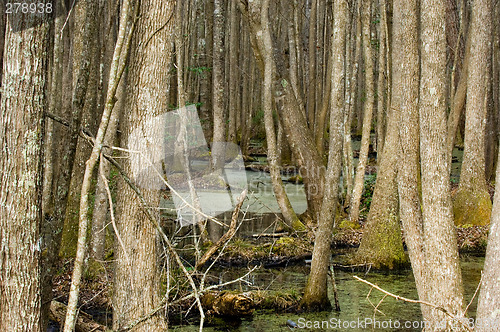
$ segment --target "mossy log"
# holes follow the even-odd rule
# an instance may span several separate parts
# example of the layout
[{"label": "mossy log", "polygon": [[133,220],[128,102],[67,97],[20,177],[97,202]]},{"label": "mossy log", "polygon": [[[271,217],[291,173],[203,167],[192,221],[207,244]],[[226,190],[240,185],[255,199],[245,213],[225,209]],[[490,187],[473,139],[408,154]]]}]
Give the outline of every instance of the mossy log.
[{"label": "mossy log", "polygon": [[201,299],[203,307],[210,313],[222,316],[245,316],[253,314],[255,305],[254,300],[250,296],[243,294],[237,294],[228,292],[216,293],[212,292],[204,295]]},{"label": "mossy log", "polygon": [[[100,331],[104,332],[108,330],[105,326],[98,323],[94,321],[90,315],[84,312],[80,311],[77,320],[75,327],[75,331],[77,332],[96,331]],[[62,326],[64,323],[67,309],[66,305],[60,302],[53,300],[50,305],[49,318],[54,321],[58,323]]]}]

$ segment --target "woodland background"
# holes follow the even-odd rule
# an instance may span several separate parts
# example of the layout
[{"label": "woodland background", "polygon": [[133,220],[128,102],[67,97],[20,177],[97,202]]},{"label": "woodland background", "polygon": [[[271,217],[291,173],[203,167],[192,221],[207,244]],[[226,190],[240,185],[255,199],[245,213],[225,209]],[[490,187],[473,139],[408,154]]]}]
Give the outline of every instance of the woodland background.
[{"label": "woodland background", "polygon": [[[62,261],[70,258],[73,266],[64,330],[74,330],[81,281],[89,271],[97,271],[113,252],[112,285],[113,330],[153,331],[167,329],[163,305],[178,300],[168,286],[180,282],[199,311],[202,327],[205,313],[200,299],[206,290],[198,274],[212,255],[233,235],[233,222],[222,240],[209,242],[205,221],[193,226],[195,259],[187,262],[163,225],[157,207],[164,192],[139,189],[131,176],[128,139],[134,129],[141,127],[147,137],[154,137],[154,129],[145,125],[150,118],[194,103],[207,141],[211,143],[210,161],[214,171],[221,171],[225,152],[216,148],[218,141],[238,144],[247,163],[255,153],[265,153],[274,193],[282,213],[282,227],[299,238],[307,233],[314,242],[310,276],[300,303],[304,310],[328,309],[327,283],[333,227],[344,221],[363,226],[363,239],[352,263],[370,263],[383,270],[412,265],[424,319],[430,322],[448,321],[447,329],[467,330],[455,227],[490,227],[488,245],[476,319],[499,320],[500,188],[494,184],[498,161],[500,93],[500,3],[492,0],[332,0],[260,0],[110,1],[38,1],[53,4],[53,12],[40,14],[22,13],[0,15],[0,59],[2,63],[0,181],[0,325],[4,331],[46,331],[54,277]],[[297,216],[283,188],[281,166],[296,166],[305,187],[308,212]],[[362,216],[360,206],[365,186],[365,173],[375,169],[377,178],[368,215]],[[459,184],[450,180],[453,148],[464,149]],[[161,293],[160,280],[169,280],[166,292]],[[114,225],[111,234],[102,231],[110,222]],[[361,140],[359,151],[352,148],[353,140]]]}]

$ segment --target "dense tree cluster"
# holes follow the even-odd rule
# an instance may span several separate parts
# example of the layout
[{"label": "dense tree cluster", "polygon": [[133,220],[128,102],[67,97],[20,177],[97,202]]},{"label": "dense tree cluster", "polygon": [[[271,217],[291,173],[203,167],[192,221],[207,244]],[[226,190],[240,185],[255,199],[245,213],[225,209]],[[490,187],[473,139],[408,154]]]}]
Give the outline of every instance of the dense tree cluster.
[{"label": "dense tree cluster", "polygon": [[[62,259],[74,261],[63,331],[74,331],[83,276],[98,272],[113,253],[113,330],[166,331],[165,303],[179,300],[170,290],[188,289],[203,323],[205,314],[202,296],[209,291],[200,275],[206,262],[232,238],[246,190],[236,201],[224,168],[238,146],[245,161],[265,152],[273,192],[282,215],[282,228],[294,235],[310,234],[314,240],[311,270],[300,305],[305,311],[330,308],[327,290],[332,237],[336,225],[343,221],[364,229],[362,242],[351,262],[388,270],[411,264],[424,319],[431,324],[429,330],[468,330],[455,226],[490,226],[488,244],[476,318],[486,322],[499,320],[500,302],[500,187],[495,180],[500,179],[500,2],[489,0],[330,0],[168,0],[56,1],[44,0],[17,7],[5,1],[0,16],[1,107],[0,130],[0,329],[7,331],[46,331],[52,298],[53,279]],[[208,225],[225,223],[204,213],[195,185],[197,174],[190,157],[208,161],[210,174],[200,174],[204,186],[217,185],[229,192],[235,210],[226,236],[211,234]],[[173,241],[174,235],[164,224],[163,201],[182,200],[192,214],[193,263],[182,258],[182,245]],[[284,166],[294,166],[303,181],[308,211],[296,214],[281,180]],[[183,109],[195,107],[210,153],[193,143],[196,131]],[[364,204],[366,172],[375,167],[377,176],[368,212]],[[451,178],[455,151],[464,151],[457,186]],[[182,169],[188,198],[178,194],[172,185],[179,180],[177,169]],[[169,112],[179,119],[170,127],[160,119]],[[489,331],[487,324],[474,330]],[[171,160],[164,153],[171,148]]]}]

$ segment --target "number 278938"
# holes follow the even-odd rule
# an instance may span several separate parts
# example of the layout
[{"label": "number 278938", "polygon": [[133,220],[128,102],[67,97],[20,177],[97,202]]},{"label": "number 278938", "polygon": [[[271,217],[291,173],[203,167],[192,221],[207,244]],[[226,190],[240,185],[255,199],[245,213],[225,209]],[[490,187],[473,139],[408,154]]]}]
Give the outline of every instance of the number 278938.
[{"label": "number 278938", "polygon": [[31,3],[25,2],[14,2],[10,3],[6,3],[6,8],[5,14],[14,14],[18,13],[29,14],[42,14],[46,13],[49,14],[53,12],[52,2],[45,3],[29,2]]}]

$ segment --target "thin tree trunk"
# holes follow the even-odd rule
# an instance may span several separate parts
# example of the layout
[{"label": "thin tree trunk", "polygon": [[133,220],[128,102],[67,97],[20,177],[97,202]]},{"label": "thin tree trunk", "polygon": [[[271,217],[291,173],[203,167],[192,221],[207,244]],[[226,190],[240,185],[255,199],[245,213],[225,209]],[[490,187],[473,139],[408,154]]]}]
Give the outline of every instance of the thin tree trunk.
[{"label": "thin tree trunk", "polygon": [[[290,85],[288,76],[288,72],[280,52],[273,44],[273,55],[276,68],[275,87],[276,95],[281,96],[282,102],[278,110],[288,142],[292,150],[293,155],[298,160],[301,174],[304,180],[308,209],[314,220],[318,220],[323,195],[324,177],[324,167],[321,159],[315,148],[313,135],[306,124],[306,120],[296,99],[293,90]],[[256,38],[260,23],[260,16],[256,17],[256,14],[260,13],[259,9],[260,1],[249,3],[239,1],[241,11],[248,17],[252,32],[252,39]],[[253,49],[258,51],[255,57],[260,66],[263,67],[262,60],[262,50],[258,50],[258,46]]]},{"label": "thin tree trunk", "polygon": [[[44,140],[45,149],[44,154],[44,160],[45,164],[44,171],[42,210],[45,222],[42,224],[41,233],[47,254],[43,258],[43,265],[47,267],[42,270],[42,329],[46,329],[48,322],[49,305],[52,299],[52,278],[59,251],[63,222],[62,218],[56,219],[54,213],[55,207],[64,208],[60,203],[56,204],[55,197],[57,194],[54,185],[57,181],[57,173],[61,171],[61,167],[57,167],[57,149],[60,137],[60,127],[56,125],[49,119],[46,123],[46,130]],[[50,86],[47,90],[49,91],[48,109],[50,113],[60,115],[61,113],[62,96],[63,60],[64,56],[63,47],[64,45],[62,28],[65,17],[59,14],[54,20],[53,53],[52,72]],[[64,11],[63,4],[58,2],[56,6],[56,11],[60,13]]]},{"label": "thin tree trunk", "polygon": [[[73,271],[65,323],[64,332],[72,332],[75,326],[77,306],[83,270],[84,260],[86,256],[88,227],[90,222],[88,213],[90,208],[89,203],[90,190],[93,172],[101,154],[102,145],[108,125],[111,112],[115,103],[114,99],[119,81],[125,67],[124,63],[120,63],[120,57],[127,58],[128,48],[130,40],[127,36],[131,35],[132,30],[126,33],[128,24],[130,3],[126,0],[123,4],[121,13],[119,34],[111,66],[110,75],[105,107],[93,149],[90,157],[86,165],[81,194],[79,216],[79,228],[77,249]],[[123,46],[125,45],[123,55],[122,52]]]},{"label": "thin tree trunk", "polygon": [[285,191],[281,177],[281,168],[278,162],[278,154],[274,121],[272,113],[273,107],[273,97],[274,69],[273,49],[268,16],[269,4],[269,0],[263,0],[261,11],[261,33],[257,33],[258,38],[258,42],[261,46],[264,66],[263,79],[263,98],[264,120],[266,133],[267,147],[267,156],[274,193],[279,206],[288,227],[294,230],[304,230],[305,228],[296,215]]},{"label": "thin tree trunk", "polygon": [[[108,211],[109,205],[106,186],[101,176],[98,176],[97,181],[92,220],[90,254],[93,259],[99,261],[104,260],[105,250],[106,230],[106,226],[108,218]],[[103,22],[102,37],[106,41],[102,44],[100,65],[108,67],[104,64],[111,63],[112,59],[114,46],[116,42],[115,25],[116,16],[119,15],[118,10],[118,0],[115,0],[108,3],[105,7],[105,18]],[[123,105],[125,94],[125,85],[126,77],[124,77],[117,90],[117,103],[114,111],[111,115],[108,128],[104,141],[104,146],[114,146],[116,140],[120,115]],[[106,90],[109,77],[109,70],[104,70],[100,76],[100,90]],[[110,166],[108,162],[104,161],[102,168],[105,178],[108,179],[110,174]],[[98,104],[99,114],[102,114],[105,102],[105,95],[101,94]],[[110,154],[110,151],[105,152]]]},{"label": "thin tree trunk", "polygon": [[307,120],[310,128],[314,133],[314,125],[316,96],[315,92],[317,87],[316,86],[316,34],[317,14],[318,0],[310,0],[311,4],[309,20],[309,28],[308,51],[308,62],[307,81],[306,85],[307,89],[307,105],[306,109],[307,115]]},{"label": "thin tree trunk", "polygon": [[238,21],[239,23],[238,16],[239,12],[235,1],[230,1],[230,19],[229,52],[229,59],[230,69],[228,74],[229,76],[229,111],[228,134],[228,142],[236,143],[237,139],[237,113],[239,110],[237,106],[238,104],[238,95],[237,91],[239,87],[238,81],[240,68],[238,63],[239,37],[239,33],[240,31]]},{"label": "thin tree trunk", "polygon": [[361,146],[355,177],[350,212],[350,219],[354,222],[358,222],[359,218],[360,203],[364,185],[365,170],[368,160],[368,155],[372,123],[372,117],[374,105],[374,85],[373,64],[374,58],[371,45],[370,26],[371,21],[370,8],[370,2],[366,0],[361,6],[362,10],[362,20],[361,18],[363,40],[365,75],[365,87],[366,99],[364,103],[364,113]]},{"label": "thin tree trunk", "polygon": [[213,126],[212,151],[212,162],[213,168],[219,172],[223,166],[224,162],[224,150],[226,138],[226,119],[224,109],[225,88],[224,77],[224,49],[223,45],[224,35],[224,24],[223,5],[221,0],[214,0],[214,13],[213,53],[213,68],[212,72],[213,78]]},{"label": "thin tree trunk", "polygon": [[329,154],[325,190],[318,223],[318,228],[315,234],[315,242],[311,266],[311,271],[305,289],[301,304],[304,309],[311,310],[330,308],[331,304],[328,297],[327,273],[329,269],[331,254],[330,248],[335,216],[337,211],[340,173],[342,156],[342,123],[344,108],[345,72],[344,68],[348,7],[347,0],[335,0],[333,4],[334,19],[333,28],[334,33],[332,41],[332,81]]},{"label": "thin tree trunk", "polygon": [[377,109],[376,132],[376,139],[375,150],[378,156],[382,156],[383,142],[385,135],[385,127],[387,99],[388,92],[387,85],[387,78],[388,63],[387,40],[388,36],[386,34],[386,15],[386,0],[380,0],[381,20],[379,27],[380,40],[379,45],[380,45],[378,67],[377,98]]},{"label": "thin tree trunk", "polygon": [[470,52],[467,76],[466,122],[465,126],[464,153],[461,171],[459,188],[453,198],[453,207],[456,224],[485,225],[489,223],[492,208],[490,197],[487,190],[485,174],[485,134],[487,114],[488,88],[488,72],[491,46],[492,10],[491,0],[475,1],[472,7],[472,18],[470,36]]}]

